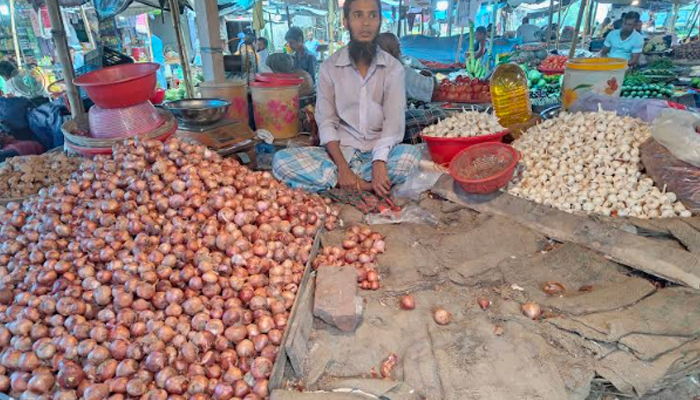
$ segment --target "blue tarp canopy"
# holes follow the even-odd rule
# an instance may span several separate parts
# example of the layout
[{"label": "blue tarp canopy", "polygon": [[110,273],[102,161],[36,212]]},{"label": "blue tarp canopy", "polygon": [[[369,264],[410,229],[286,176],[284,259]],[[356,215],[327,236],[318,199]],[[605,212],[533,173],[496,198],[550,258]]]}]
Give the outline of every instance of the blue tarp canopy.
[{"label": "blue tarp canopy", "polygon": [[[426,60],[447,63],[454,63],[457,54],[459,41],[459,35],[448,37],[435,38],[422,35],[413,35],[401,37],[401,46],[403,54]],[[494,53],[498,54],[512,51],[514,45],[519,43],[519,39],[499,39],[494,41]],[[462,51],[458,59],[461,63],[465,61],[464,53],[468,50],[468,34],[465,33],[462,43]]]}]

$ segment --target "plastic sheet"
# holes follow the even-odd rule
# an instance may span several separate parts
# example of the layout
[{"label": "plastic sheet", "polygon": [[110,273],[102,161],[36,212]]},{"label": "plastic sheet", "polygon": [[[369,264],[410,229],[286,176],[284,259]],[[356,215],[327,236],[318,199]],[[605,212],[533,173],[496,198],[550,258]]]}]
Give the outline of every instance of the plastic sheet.
[{"label": "plastic sheet", "polygon": [[671,108],[668,101],[655,99],[639,99],[615,98],[590,91],[583,94],[570,108],[570,112],[594,112],[599,110],[599,107],[606,111],[614,111],[619,115],[639,118],[646,122],[651,122],[659,116],[663,110]]},{"label": "plastic sheet", "polygon": [[652,127],[652,137],[672,154],[677,158],[700,168],[700,135],[696,130],[696,126],[700,125],[700,115],[688,111],[669,109],[665,109],[654,123]]},{"label": "plastic sheet", "polygon": [[655,140],[651,139],[643,144],[641,148],[641,160],[646,169],[646,174],[654,180],[656,186],[663,189],[664,187],[668,191],[674,192],[687,209],[694,213],[700,212],[700,169],[684,161],[677,158],[667,149]]},{"label": "plastic sheet", "polygon": [[415,145],[421,151],[421,159],[419,163],[419,167],[414,174],[410,176],[401,184],[396,186],[393,190],[393,196],[401,198],[408,198],[414,200],[418,200],[423,192],[431,189],[443,173],[442,171],[438,171],[427,166],[434,165],[428,152],[426,143]]},{"label": "plastic sheet", "polygon": [[387,209],[380,213],[376,214],[369,214],[365,216],[365,221],[368,225],[385,224],[414,223],[417,224],[425,224],[434,226],[438,224],[438,220],[428,211],[415,204],[411,204],[398,211]]}]

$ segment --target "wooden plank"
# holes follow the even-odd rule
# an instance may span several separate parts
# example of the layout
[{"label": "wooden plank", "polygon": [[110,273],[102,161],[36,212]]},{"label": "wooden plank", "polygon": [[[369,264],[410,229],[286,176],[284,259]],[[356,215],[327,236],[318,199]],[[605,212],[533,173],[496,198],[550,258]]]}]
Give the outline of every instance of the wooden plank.
[{"label": "wooden plank", "polygon": [[300,378],[303,374],[303,364],[306,358],[308,352],[307,347],[308,338],[312,328],[314,318],[312,312],[315,288],[315,270],[310,276],[309,280],[300,296],[299,302],[299,306],[295,320],[290,327],[289,338],[285,347],[288,358],[296,376]]},{"label": "wooden plank", "polygon": [[321,234],[323,230],[319,230],[316,235],[312,249],[301,281],[299,287],[288,321],[288,325],[284,332],[281,345],[268,383],[270,392],[274,389],[281,388],[287,365],[289,361],[286,350],[290,336],[291,327],[294,325],[298,315],[297,311],[300,307],[300,303],[301,295],[305,292],[311,278],[312,270],[311,266],[320,248]]},{"label": "wooden plank", "polygon": [[472,195],[463,191],[450,176],[444,175],[435,185],[432,192],[446,199],[466,206],[476,211],[504,216],[527,227],[542,233],[553,239],[565,242],[575,243],[601,253],[613,260],[630,267],[672,282],[689,286],[700,290],[700,257],[689,252],[672,248],[655,240],[634,235],[603,224],[587,217],[570,214],[520,198],[499,192],[492,195]]}]

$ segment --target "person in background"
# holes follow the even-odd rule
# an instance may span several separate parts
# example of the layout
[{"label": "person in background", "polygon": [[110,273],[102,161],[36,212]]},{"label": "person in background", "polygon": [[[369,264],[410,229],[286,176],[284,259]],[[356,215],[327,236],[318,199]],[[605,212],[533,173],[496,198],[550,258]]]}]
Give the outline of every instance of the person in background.
[{"label": "person in background", "polygon": [[258,56],[259,62],[259,66],[262,67],[267,65],[267,59],[269,55],[268,44],[268,40],[263,37],[258,37],[255,44]]},{"label": "person in background", "polygon": [[404,83],[404,69],[400,62],[380,48],[377,43],[382,17],[380,0],[345,0],[343,8],[343,25],[350,31],[351,39],[348,45],[336,52],[321,65],[318,81],[318,92],[315,117],[318,127],[321,147],[290,148],[278,151],[273,158],[273,172],[275,177],[292,187],[314,192],[318,192],[337,187],[350,191],[372,191],[379,196],[388,196],[393,185],[402,183],[417,168],[421,153],[413,146],[399,144],[404,138],[406,97]]},{"label": "person in background", "polygon": [[294,70],[303,70],[310,74],[315,83],[316,63],[316,59],[313,55],[309,53],[304,44],[303,31],[297,27],[292,27],[285,36],[287,43],[293,52],[294,66]]},{"label": "person in background", "polygon": [[237,54],[241,56],[243,65],[245,69],[248,73],[248,79],[254,80],[254,77],[258,70],[259,63],[258,56],[256,52],[254,44],[255,40],[255,36],[248,34],[250,35],[246,35],[243,41],[243,45],[239,47]]},{"label": "person in background", "polygon": [[602,22],[601,24],[596,27],[594,35],[595,38],[604,38],[607,34],[612,28],[610,24],[611,23],[611,19],[607,16]]},{"label": "person in background", "polygon": [[154,62],[161,66],[157,72],[157,78],[158,86],[163,89],[167,89],[167,82],[165,74],[165,63],[164,46],[162,40],[156,35],[151,35],[151,50]]},{"label": "person in background", "polygon": [[622,26],[627,13],[622,13],[620,19],[614,21],[613,24],[613,30],[617,29],[621,29]]},{"label": "person in background", "polygon": [[314,91],[314,83],[310,75],[306,71],[294,69],[294,61],[291,55],[284,53],[273,53],[267,58],[266,63],[267,68],[273,73],[290,74],[295,74],[304,80],[304,82],[299,89],[299,93],[302,97],[311,95]]},{"label": "person in background", "polygon": [[536,34],[540,31],[538,27],[529,23],[529,18],[525,16],[522,20],[522,25],[517,29],[516,33],[516,37],[522,40],[522,43],[525,43],[537,41],[537,38]]},{"label": "person in background", "polygon": [[635,30],[640,17],[638,13],[634,12],[630,12],[625,15],[623,23],[621,28],[611,31],[606,37],[601,54],[604,57],[622,58],[628,61],[629,67],[634,67],[638,64],[644,45],[644,39],[640,33]]},{"label": "person in background", "polygon": [[319,41],[314,37],[314,32],[315,31],[311,30],[307,33],[307,40],[304,45],[308,52],[314,56],[315,57],[317,57],[318,53],[317,54],[317,49],[319,45]]},{"label": "person in background", "polygon": [[401,50],[399,40],[397,36],[390,32],[380,33],[378,40],[378,44],[381,49],[393,56],[404,65],[406,94],[408,98],[430,103],[438,86],[436,80],[429,71],[419,73],[414,69],[403,64],[401,57]]},{"label": "person in background", "polygon": [[[475,33],[474,54],[475,59],[480,59],[486,55],[487,51],[487,32],[485,27],[481,26],[476,29]],[[465,58],[469,57],[468,49]]]},{"label": "person in background", "polygon": [[238,43],[236,53],[240,53],[241,49],[245,44],[245,42],[246,34],[243,32],[239,32],[237,36],[238,40],[239,40]]},{"label": "person in background", "polygon": [[15,64],[9,61],[0,61],[0,77],[2,77],[5,82],[5,88],[4,95],[8,97],[21,97],[22,94],[19,88],[23,86],[21,82],[22,78],[19,74],[19,70],[17,68]]}]

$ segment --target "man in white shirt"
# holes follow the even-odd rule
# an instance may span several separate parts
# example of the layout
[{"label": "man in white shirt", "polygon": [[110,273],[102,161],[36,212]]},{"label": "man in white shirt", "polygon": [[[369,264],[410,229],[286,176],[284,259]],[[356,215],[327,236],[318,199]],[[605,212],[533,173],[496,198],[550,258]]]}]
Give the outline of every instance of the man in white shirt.
[{"label": "man in white shirt", "polygon": [[538,27],[529,23],[529,18],[525,16],[522,20],[522,25],[517,29],[516,33],[516,37],[522,40],[523,43],[532,42],[537,41],[536,33],[540,30]]},{"label": "man in white shirt", "polygon": [[640,33],[635,30],[640,17],[637,12],[629,12],[624,17],[621,28],[611,31],[607,36],[604,43],[604,47],[600,53],[604,57],[622,58],[628,61],[629,67],[634,67],[638,64],[644,45],[644,39]]},{"label": "man in white shirt", "polygon": [[337,187],[349,190],[373,191],[380,196],[388,196],[393,185],[401,183],[416,169],[421,154],[415,147],[400,144],[404,136],[406,99],[404,81],[404,69],[400,62],[378,47],[377,40],[381,23],[381,0],[346,0],[343,9],[345,27],[351,32],[351,40],[349,44],[335,53],[322,64],[319,72],[315,118],[317,122],[321,147],[294,148],[278,151],[273,159],[273,175],[290,186],[316,192]]}]

